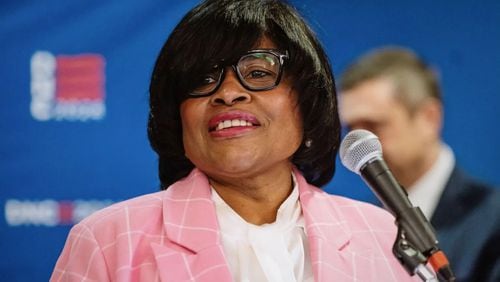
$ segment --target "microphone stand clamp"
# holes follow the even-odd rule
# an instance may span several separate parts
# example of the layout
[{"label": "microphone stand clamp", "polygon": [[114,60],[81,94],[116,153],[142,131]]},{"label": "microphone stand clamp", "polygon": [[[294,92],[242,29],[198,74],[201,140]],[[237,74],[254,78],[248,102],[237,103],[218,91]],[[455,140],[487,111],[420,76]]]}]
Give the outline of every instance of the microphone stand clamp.
[{"label": "microphone stand clamp", "polygon": [[436,277],[432,271],[426,266],[427,258],[410,243],[405,237],[405,233],[402,228],[398,228],[398,234],[392,250],[394,255],[409,274],[412,275],[417,274],[423,281],[428,282],[436,282],[438,281]]}]

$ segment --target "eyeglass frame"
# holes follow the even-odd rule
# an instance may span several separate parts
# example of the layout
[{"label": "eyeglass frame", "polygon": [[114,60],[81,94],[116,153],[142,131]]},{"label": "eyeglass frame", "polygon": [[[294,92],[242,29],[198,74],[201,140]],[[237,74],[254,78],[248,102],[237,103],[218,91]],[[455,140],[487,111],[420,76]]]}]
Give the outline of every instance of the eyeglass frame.
[{"label": "eyeglass frame", "polygon": [[[279,85],[282,77],[285,60],[288,60],[289,58],[288,50],[284,50],[284,55],[281,50],[275,49],[253,49],[255,50],[250,50],[240,57],[235,63],[231,64],[224,64],[224,60],[221,60],[220,67],[221,69],[220,74],[217,80],[217,84],[214,89],[205,94],[194,94],[191,92],[188,93],[188,98],[196,98],[207,97],[213,95],[220,87],[225,78],[226,72],[226,67],[232,67],[240,84],[246,89],[250,91],[264,91],[273,89]],[[274,85],[262,88],[252,88],[245,83],[239,70],[237,66],[242,59],[247,56],[256,53],[265,53],[273,55],[278,58],[279,66],[278,73]]]}]

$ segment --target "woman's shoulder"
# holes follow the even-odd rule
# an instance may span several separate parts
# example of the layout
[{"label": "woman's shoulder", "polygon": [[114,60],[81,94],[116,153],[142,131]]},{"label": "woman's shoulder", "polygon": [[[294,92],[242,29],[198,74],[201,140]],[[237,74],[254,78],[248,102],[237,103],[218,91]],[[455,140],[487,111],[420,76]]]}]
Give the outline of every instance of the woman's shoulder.
[{"label": "woman's shoulder", "polygon": [[326,201],[338,208],[343,209],[357,209],[371,213],[375,213],[375,215],[380,216],[393,216],[382,208],[371,203],[339,195],[331,194],[315,186],[309,185],[308,192],[312,193],[314,198],[321,198]]},{"label": "woman's shoulder", "polygon": [[329,200],[333,203],[340,209],[347,212],[351,212],[356,211],[355,214],[359,214],[361,216],[366,216],[370,218],[375,218],[384,219],[390,221],[391,225],[395,224],[394,223],[394,216],[384,209],[371,203],[342,196],[336,195],[329,195]]},{"label": "woman's shoulder", "polygon": [[163,227],[164,215],[165,212],[176,215],[183,212],[186,203],[209,201],[209,189],[208,182],[202,173],[194,169],[191,174],[185,178],[180,180],[169,187],[165,190],[153,193],[143,195],[113,204],[101,210],[95,212],[80,222],[74,227],[77,229],[84,229],[95,234],[101,234],[120,233],[133,231],[147,234],[160,232]]},{"label": "woman's shoulder", "polygon": [[374,213],[378,216],[391,216],[387,211],[382,208],[371,203],[343,196],[338,195],[328,194],[325,192],[328,196],[329,201],[333,203],[337,206],[341,208],[350,209],[359,209],[367,212]]},{"label": "woman's shoulder", "polygon": [[[381,228],[394,230],[394,218],[390,213],[383,209],[370,203],[341,196],[327,193],[323,190],[308,183],[305,180],[300,174],[296,172],[297,179],[301,193],[306,204],[306,208],[310,210],[316,210],[328,213],[330,217],[341,222],[361,228],[371,228],[372,224],[377,225],[376,228]],[[320,209],[312,207],[318,205],[322,207]]]},{"label": "woman's shoulder", "polygon": [[316,193],[318,198],[328,203],[329,207],[339,220],[345,221],[345,223],[355,228],[367,228],[386,229],[392,231],[395,229],[394,216],[384,209],[373,204],[350,198],[343,196],[331,194],[319,189],[314,189],[314,193]]},{"label": "woman's shoulder", "polygon": [[82,227],[90,231],[99,233],[102,230],[126,230],[132,228],[139,228],[149,223],[156,222],[162,218],[163,195],[164,191],[160,191],[135,197],[130,199],[114,203],[107,207],[93,213],[79,222],[76,226]]}]

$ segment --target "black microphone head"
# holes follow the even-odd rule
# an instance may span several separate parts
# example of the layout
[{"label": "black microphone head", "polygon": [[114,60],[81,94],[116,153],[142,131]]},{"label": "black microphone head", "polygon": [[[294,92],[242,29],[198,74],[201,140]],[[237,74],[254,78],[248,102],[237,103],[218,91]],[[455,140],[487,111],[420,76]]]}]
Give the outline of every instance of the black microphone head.
[{"label": "black microphone head", "polygon": [[355,173],[360,174],[360,170],[365,164],[374,159],[382,159],[382,146],[377,136],[368,130],[360,129],[355,129],[357,130],[350,131],[344,138],[341,143],[339,151],[341,161],[344,166]]}]

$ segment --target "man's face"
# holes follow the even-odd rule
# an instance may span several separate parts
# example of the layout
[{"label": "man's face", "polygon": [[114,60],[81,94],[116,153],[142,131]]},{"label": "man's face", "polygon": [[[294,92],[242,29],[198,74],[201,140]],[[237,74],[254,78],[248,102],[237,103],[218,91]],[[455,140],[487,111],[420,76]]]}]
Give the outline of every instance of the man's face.
[{"label": "man's face", "polygon": [[415,174],[423,164],[425,157],[427,146],[433,137],[428,127],[428,120],[418,110],[412,114],[400,100],[396,99],[396,89],[394,83],[388,78],[382,77],[365,81],[349,90],[341,93],[339,100],[339,111],[342,124],[352,130],[361,128],[371,131],[379,137],[382,145],[384,158],[398,180],[404,185],[409,185],[413,183],[405,183],[407,179],[415,179]]}]

